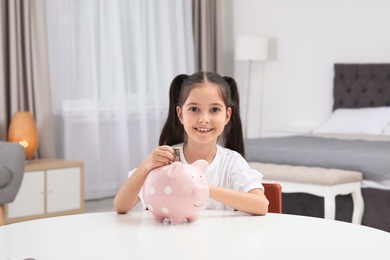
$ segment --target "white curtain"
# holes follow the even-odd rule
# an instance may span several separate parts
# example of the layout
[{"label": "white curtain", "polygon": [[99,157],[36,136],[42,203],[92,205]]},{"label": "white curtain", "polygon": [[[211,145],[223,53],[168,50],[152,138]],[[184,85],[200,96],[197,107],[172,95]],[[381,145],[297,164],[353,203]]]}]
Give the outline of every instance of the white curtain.
[{"label": "white curtain", "polygon": [[141,163],[158,144],[158,139],[167,110],[169,86],[172,79],[180,73],[194,73],[194,54],[192,27],[191,0],[46,0],[53,111],[55,120],[56,144],[56,156],[61,158],[85,161],[85,199],[101,198],[115,195],[119,188],[127,178],[127,172]]}]

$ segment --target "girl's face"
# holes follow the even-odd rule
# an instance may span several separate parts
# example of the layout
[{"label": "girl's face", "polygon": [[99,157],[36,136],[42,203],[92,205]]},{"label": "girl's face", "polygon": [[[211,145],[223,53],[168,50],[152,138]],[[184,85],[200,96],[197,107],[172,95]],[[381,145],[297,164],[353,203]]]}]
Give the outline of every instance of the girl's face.
[{"label": "girl's face", "polygon": [[226,124],[228,123],[231,115],[231,108],[227,108],[221,98],[218,86],[208,83],[203,83],[197,85],[191,90],[187,99],[181,109],[178,105],[176,108],[177,114],[188,136],[188,141],[194,141],[198,143],[216,143],[218,138],[222,133]]}]

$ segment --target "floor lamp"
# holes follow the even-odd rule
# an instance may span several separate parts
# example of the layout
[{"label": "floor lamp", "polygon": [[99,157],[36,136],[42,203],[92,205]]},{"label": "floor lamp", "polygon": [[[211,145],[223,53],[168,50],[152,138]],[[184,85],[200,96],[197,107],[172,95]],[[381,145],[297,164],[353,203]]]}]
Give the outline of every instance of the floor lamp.
[{"label": "floor lamp", "polygon": [[[235,52],[235,60],[241,60],[248,61],[248,77],[247,82],[248,82],[246,98],[245,119],[245,138],[249,137],[248,136],[249,106],[249,102],[251,83],[251,70],[253,61],[267,61],[268,51],[268,38],[261,36],[251,36],[244,35],[236,37]],[[261,83],[260,87],[261,93],[260,92],[261,106],[263,108],[263,88]],[[260,126],[262,123],[262,113],[263,109],[261,107],[260,117]]]}]

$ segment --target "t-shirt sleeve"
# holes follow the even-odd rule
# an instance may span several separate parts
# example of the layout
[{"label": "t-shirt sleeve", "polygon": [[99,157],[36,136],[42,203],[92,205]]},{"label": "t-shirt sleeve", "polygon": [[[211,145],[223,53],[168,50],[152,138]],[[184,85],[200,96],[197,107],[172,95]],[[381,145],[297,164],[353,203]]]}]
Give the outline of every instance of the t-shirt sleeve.
[{"label": "t-shirt sleeve", "polygon": [[251,168],[247,161],[239,153],[229,149],[221,147],[218,147],[218,153],[212,164],[213,168],[209,170],[219,174],[208,175],[214,177],[211,183],[219,186],[224,187],[243,192],[247,192],[254,189],[258,188],[264,191],[264,188],[262,184],[262,180],[263,176],[260,172],[256,170]]},{"label": "t-shirt sleeve", "polygon": [[237,190],[244,192],[247,192],[253,189],[259,188],[260,189],[264,191],[264,188],[262,184],[262,180],[263,176],[261,173],[254,169],[250,168],[250,166],[245,162],[246,165],[244,165],[238,170],[232,174],[232,181],[231,185],[233,186],[232,189]]},{"label": "t-shirt sleeve", "polygon": [[[138,195],[139,199],[140,197],[140,202],[131,209],[131,211],[142,210],[147,208],[146,205],[145,201],[144,200],[142,195],[143,193],[143,187],[142,187]],[[128,173],[128,177],[129,177],[135,172],[136,168],[132,170]]]}]

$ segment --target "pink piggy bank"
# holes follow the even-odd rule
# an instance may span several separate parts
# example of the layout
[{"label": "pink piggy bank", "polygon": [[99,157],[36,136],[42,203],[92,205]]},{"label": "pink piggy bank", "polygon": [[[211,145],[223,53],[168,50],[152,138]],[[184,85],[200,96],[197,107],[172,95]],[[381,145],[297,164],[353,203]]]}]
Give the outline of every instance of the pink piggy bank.
[{"label": "pink piggy bank", "polygon": [[156,221],[161,222],[166,218],[170,219],[171,224],[180,224],[186,219],[191,222],[197,220],[199,212],[205,208],[209,195],[209,190],[207,181],[204,175],[208,166],[207,160],[198,160],[192,164],[184,164],[180,162],[175,162],[169,165],[163,166],[155,169],[150,172],[145,182],[143,190],[143,196],[147,207],[153,215]]}]

